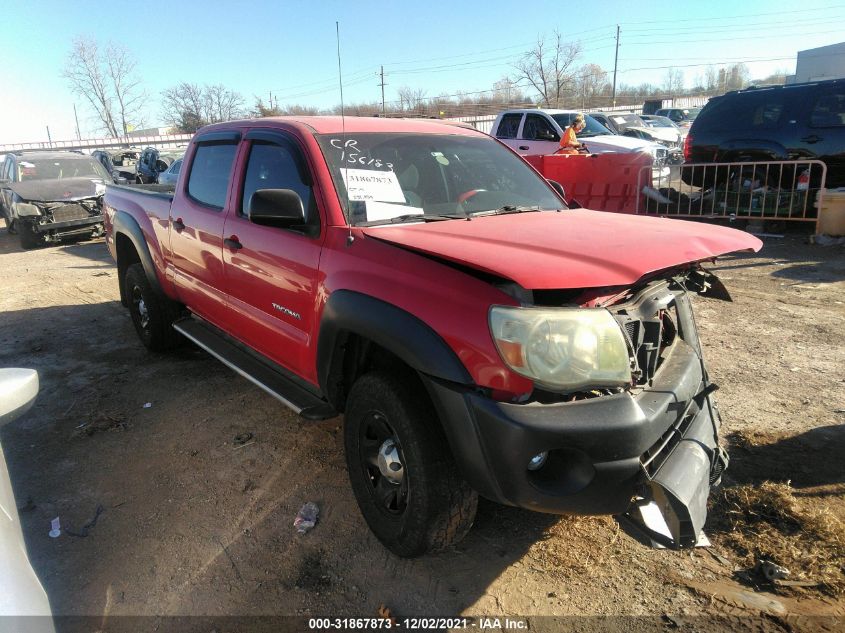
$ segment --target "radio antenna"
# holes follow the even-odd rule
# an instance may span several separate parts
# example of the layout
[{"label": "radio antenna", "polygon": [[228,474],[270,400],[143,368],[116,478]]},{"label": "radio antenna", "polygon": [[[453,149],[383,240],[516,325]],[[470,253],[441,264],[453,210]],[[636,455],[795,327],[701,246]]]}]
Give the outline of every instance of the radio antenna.
[{"label": "radio antenna", "polygon": [[[347,149],[345,127],[345,118],[343,92],[340,44],[339,25],[339,21],[336,21],[336,37],[340,96],[341,117],[342,125],[342,146],[343,144],[342,156],[345,157],[345,153]],[[348,167],[346,172],[347,176],[344,180],[344,184],[346,203],[345,207],[347,217],[348,229],[347,246],[351,245],[354,241],[354,237],[352,233],[351,218],[351,212],[348,186]]]}]

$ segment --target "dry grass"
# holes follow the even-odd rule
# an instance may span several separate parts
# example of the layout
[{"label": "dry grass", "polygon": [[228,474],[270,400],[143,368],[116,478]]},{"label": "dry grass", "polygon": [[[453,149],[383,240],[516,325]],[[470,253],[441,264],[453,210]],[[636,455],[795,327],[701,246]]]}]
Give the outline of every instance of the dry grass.
[{"label": "dry grass", "polygon": [[733,550],[747,567],[752,567],[758,559],[767,559],[790,570],[790,579],[818,582],[822,591],[831,595],[842,595],[845,591],[845,524],[824,504],[815,499],[796,498],[789,483],[764,482],[758,485],[743,485],[730,487],[717,491],[710,515],[710,530],[719,543]]},{"label": "dry grass", "polygon": [[623,555],[624,539],[620,539],[620,526],[611,517],[601,516],[569,516],[561,518],[545,530],[543,536],[528,549],[529,557],[546,569],[552,569],[564,576],[586,575],[592,577],[604,575],[608,562]]}]

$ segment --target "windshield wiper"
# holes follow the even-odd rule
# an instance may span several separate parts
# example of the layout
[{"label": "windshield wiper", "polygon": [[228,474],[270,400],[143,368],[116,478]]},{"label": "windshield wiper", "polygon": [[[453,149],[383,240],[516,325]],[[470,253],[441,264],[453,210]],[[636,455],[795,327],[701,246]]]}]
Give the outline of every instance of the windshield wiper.
[{"label": "windshield wiper", "polygon": [[505,205],[496,209],[471,212],[467,214],[473,217],[510,214],[516,213],[537,212],[541,210],[539,206],[525,206]]},{"label": "windshield wiper", "polygon": [[467,216],[455,214],[404,214],[395,217],[359,223],[358,226],[373,226],[383,224],[390,224],[407,222],[412,221],[433,222],[454,219],[467,219]]}]

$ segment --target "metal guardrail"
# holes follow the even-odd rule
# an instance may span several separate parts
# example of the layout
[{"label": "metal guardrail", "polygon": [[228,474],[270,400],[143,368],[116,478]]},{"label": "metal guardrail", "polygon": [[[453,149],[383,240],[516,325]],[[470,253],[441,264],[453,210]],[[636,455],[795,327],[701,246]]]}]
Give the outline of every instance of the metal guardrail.
[{"label": "metal guardrail", "polygon": [[811,221],[816,222],[826,181],[827,167],[821,160],[730,162],[722,163],[686,163],[669,169],[668,173],[655,176],[651,169],[641,168],[638,177],[638,195],[636,213],[682,218],[747,219],[787,221]]},{"label": "metal guardrail", "polygon": [[98,138],[75,140],[66,140],[62,141],[0,144],[0,154],[25,150],[69,150],[121,148],[132,146],[137,147],[177,145],[187,144],[192,138],[193,134],[175,134],[168,135],[131,136]]}]

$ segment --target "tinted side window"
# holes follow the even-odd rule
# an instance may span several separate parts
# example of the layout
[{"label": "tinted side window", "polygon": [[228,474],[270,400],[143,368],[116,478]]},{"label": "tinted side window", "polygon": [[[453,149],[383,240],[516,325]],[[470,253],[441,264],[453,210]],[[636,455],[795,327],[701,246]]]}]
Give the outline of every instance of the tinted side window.
[{"label": "tinted side window", "polygon": [[845,90],[842,91],[835,93],[823,94],[818,97],[814,105],[810,118],[810,127],[830,127],[845,126]]},{"label": "tinted side window", "polygon": [[785,116],[785,96],[782,90],[756,93],[748,93],[724,97],[717,100],[713,100],[701,111],[696,120],[696,126],[702,128],[715,131],[728,131],[732,132],[779,127]]},{"label": "tinted side window", "polygon": [[235,156],[237,145],[233,143],[221,143],[217,144],[203,144],[198,146],[193,159],[187,187],[188,195],[195,200],[206,205],[222,209],[225,205],[232,165]]},{"label": "tinted side window", "polygon": [[557,141],[561,139],[550,123],[544,116],[536,114],[527,114],[522,136],[527,140],[552,140]]},{"label": "tinted side window", "polygon": [[498,138],[516,138],[522,116],[522,114],[512,113],[503,115],[498,128],[495,134]]},{"label": "tinted side window", "polygon": [[261,189],[290,189],[298,193],[303,202],[303,207],[306,211],[306,222],[316,217],[312,189],[302,181],[295,159],[288,148],[274,144],[254,142],[251,148],[245,176],[241,208],[243,214],[248,209],[250,200],[255,191]]}]

